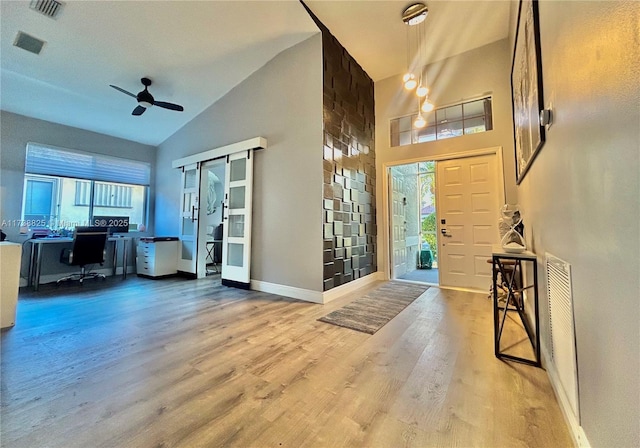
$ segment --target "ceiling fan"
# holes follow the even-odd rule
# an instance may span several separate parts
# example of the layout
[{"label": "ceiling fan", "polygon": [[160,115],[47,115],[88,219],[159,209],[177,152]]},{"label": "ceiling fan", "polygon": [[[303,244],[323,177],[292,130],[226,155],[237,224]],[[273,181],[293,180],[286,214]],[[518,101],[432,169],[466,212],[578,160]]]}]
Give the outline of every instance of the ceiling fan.
[{"label": "ceiling fan", "polygon": [[136,95],[121,88],[114,85],[109,86],[132,97],[136,98],[138,102],[138,106],[132,111],[132,115],[138,116],[143,114],[147,108],[155,105],[156,106],[175,111],[183,111],[184,109],[182,106],[168,102],[156,101],[152,95],[148,92],[148,88],[153,82],[148,78],[144,77],[140,79],[142,83],[145,86],[143,91],[141,91]]}]

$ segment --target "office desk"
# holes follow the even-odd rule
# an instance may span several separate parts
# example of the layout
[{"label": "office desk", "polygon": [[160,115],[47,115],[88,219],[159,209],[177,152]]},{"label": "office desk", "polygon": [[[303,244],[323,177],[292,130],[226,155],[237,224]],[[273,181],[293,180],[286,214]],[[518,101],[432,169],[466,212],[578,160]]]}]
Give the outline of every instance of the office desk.
[{"label": "office desk", "polygon": [[[27,241],[31,244],[30,262],[29,263],[28,286],[33,286],[34,291],[38,290],[39,286],[42,256],[42,246],[50,244],[61,244],[73,242],[73,238],[67,237],[60,237],[58,238],[47,238],[31,239]],[[123,241],[122,262],[123,260],[123,279],[126,279],[128,251],[127,250],[128,242],[134,238],[126,235],[125,237],[109,237],[107,241],[114,243],[113,260],[113,275],[116,275],[118,247],[118,241]]]}]

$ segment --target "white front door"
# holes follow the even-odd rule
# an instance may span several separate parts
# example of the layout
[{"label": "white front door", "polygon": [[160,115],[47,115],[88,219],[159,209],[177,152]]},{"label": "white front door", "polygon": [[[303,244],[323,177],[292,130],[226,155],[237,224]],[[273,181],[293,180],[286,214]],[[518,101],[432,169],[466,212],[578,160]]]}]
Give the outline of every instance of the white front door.
[{"label": "white front door", "polygon": [[200,163],[183,166],[181,186],[181,202],[180,225],[179,229],[180,247],[178,258],[178,270],[187,273],[196,274],[197,270],[197,252],[199,213]]},{"label": "white front door", "polygon": [[501,202],[498,184],[499,174],[496,155],[492,154],[437,162],[438,223],[440,248],[439,254],[440,286],[459,287],[487,291],[491,282],[491,264],[486,262],[491,258],[491,245],[499,243],[498,220],[500,216],[499,211]]},{"label": "white front door", "polygon": [[249,288],[250,282],[251,236],[252,212],[253,160],[253,150],[248,150],[227,156],[225,175],[225,196],[223,212],[223,227],[222,276],[222,281],[224,285]]}]

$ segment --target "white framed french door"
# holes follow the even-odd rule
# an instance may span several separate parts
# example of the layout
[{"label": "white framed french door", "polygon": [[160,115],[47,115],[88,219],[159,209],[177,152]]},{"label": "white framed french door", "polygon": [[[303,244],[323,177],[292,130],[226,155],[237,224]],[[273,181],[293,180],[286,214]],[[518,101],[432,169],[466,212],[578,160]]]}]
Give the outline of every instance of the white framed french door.
[{"label": "white framed french door", "polygon": [[197,270],[197,249],[198,235],[199,213],[200,168],[200,163],[187,165],[182,168],[181,185],[181,206],[179,232],[180,244],[180,249],[178,255],[178,270],[184,272],[192,274],[196,274]]},{"label": "white framed french door", "polygon": [[225,172],[225,197],[223,211],[223,234],[222,267],[222,281],[224,285],[249,288],[250,281],[252,211],[253,167],[253,149],[228,155]]}]

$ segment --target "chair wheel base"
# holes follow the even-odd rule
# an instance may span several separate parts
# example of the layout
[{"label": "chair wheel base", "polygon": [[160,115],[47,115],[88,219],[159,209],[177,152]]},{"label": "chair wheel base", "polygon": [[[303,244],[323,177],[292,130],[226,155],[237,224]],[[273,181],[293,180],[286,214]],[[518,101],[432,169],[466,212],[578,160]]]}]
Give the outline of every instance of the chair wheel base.
[{"label": "chair wheel base", "polygon": [[91,278],[96,279],[101,278],[103,281],[106,280],[106,275],[99,273],[87,273],[85,274],[73,274],[62,278],[57,280],[56,283],[58,286],[62,282],[78,281],[82,285],[85,280]]}]

